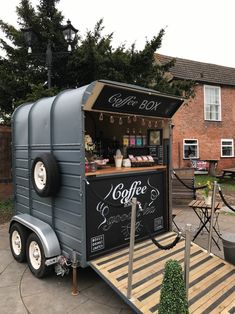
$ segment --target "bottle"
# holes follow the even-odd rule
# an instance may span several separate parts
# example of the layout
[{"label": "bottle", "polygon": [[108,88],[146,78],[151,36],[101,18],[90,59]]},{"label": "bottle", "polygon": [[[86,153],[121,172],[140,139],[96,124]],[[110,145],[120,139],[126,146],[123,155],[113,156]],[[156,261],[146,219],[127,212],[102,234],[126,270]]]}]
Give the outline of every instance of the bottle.
[{"label": "bottle", "polygon": [[147,139],[146,135],[142,135],[142,145],[145,146],[147,145]]},{"label": "bottle", "polygon": [[128,127],[125,135],[123,135],[123,146],[125,147],[126,145],[126,147],[130,145],[130,140],[129,129]]},{"label": "bottle", "polygon": [[130,146],[135,146],[136,144],[136,139],[135,130],[133,127],[133,133],[134,134],[130,135]]},{"label": "bottle", "polygon": [[142,134],[141,130],[139,130],[139,134],[137,135],[136,136],[136,146],[142,146],[143,145]]}]

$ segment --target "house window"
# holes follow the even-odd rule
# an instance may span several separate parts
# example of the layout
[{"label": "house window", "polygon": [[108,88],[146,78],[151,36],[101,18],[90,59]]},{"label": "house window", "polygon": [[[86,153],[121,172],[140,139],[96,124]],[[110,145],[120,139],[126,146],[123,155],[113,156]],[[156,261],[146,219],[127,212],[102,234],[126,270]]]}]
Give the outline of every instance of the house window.
[{"label": "house window", "polygon": [[198,140],[196,139],[184,139],[183,144],[183,149],[184,149],[183,153],[184,159],[197,158],[198,158],[199,155],[198,150]]},{"label": "house window", "polygon": [[204,88],[204,114],[205,120],[217,121],[221,121],[221,102],[220,91],[220,87],[211,86],[205,85]]},{"label": "house window", "polygon": [[234,157],[234,143],[233,139],[222,139],[221,142],[221,157]]}]

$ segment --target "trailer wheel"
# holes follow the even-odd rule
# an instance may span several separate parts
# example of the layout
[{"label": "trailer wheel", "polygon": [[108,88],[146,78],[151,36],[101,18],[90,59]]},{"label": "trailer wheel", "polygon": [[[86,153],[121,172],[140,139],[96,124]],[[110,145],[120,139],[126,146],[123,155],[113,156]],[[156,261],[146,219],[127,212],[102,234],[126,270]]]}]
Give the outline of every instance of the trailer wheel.
[{"label": "trailer wheel", "polygon": [[13,223],[11,227],[10,228],[10,248],[14,259],[21,263],[25,261],[26,259],[26,248],[27,232],[25,228],[21,225],[17,223]]},{"label": "trailer wheel", "polygon": [[44,277],[50,272],[51,268],[51,266],[47,267],[45,263],[46,260],[43,248],[41,242],[38,237],[35,233],[31,233],[29,237],[28,237],[26,250],[28,265],[31,271],[35,277],[40,278]]},{"label": "trailer wheel", "polygon": [[35,158],[33,162],[32,167],[32,183],[35,190],[38,195],[42,197],[54,196],[57,192],[59,188],[59,171],[58,164],[55,158],[52,154],[48,153],[44,153]]}]

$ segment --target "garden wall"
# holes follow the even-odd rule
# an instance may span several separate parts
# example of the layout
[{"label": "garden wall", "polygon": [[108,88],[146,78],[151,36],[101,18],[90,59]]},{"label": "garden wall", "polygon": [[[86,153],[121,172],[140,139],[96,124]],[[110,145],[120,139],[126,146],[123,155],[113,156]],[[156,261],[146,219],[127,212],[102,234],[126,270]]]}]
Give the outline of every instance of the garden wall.
[{"label": "garden wall", "polygon": [[0,200],[9,198],[12,194],[12,184],[11,165],[11,128],[6,126],[0,126]]}]

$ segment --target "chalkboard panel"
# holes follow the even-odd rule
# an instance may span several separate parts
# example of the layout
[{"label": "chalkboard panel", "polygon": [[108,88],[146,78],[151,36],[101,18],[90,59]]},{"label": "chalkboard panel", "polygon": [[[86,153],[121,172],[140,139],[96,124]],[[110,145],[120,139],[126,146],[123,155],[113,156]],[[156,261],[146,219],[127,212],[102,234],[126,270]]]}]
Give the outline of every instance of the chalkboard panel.
[{"label": "chalkboard panel", "polygon": [[[131,174],[120,175],[89,178],[89,184],[86,191],[86,219],[87,237],[86,241],[87,245],[87,261],[93,258],[125,245],[129,244],[130,228],[131,206],[131,200],[134,196],[144,209],[145,220],[153,234],[157,234],[167,230],[168,226],[167,220],[168,214],[166,195],[166,184],[165,171],[153,171]],[[139,210],[137,205],[136,236],[136,240],[141,239],[146,237],[147,235],[144,229],[143,222],[138,214]]]},{"label": "chalkboard panel", "polygon": [[175,112],[176,112],[183,102],[181,99],[168,96],[162,95],[155,93],[147,93],[139,92],[132,90],[125,89],[118,87],[104,86],[92,107],[93,109],[107,111],[111,112],[124,113],[134,114],[158,117],[162,117],[171,118]]}]

